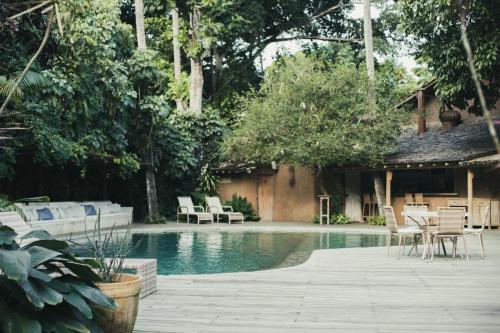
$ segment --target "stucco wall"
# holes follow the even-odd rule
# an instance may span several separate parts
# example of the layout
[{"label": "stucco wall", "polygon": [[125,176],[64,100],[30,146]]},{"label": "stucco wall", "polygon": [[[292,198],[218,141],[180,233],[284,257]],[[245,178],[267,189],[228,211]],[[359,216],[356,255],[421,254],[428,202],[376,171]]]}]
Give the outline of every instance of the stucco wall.
[{"label": "stucco wall", "polygon": [[289,166],[281,165],[275,177],[274,190],[273,221],[297,221],[310,222],[315,214],[315,206],[314,177],[312,169],[302,167],[290,168]]},{"label": "stucco wall", "polygon": [[[314,187],[315,181],[314,175],[312,169],[300,167],[292,168],[285,165],[280,165],[277,171],[272,175],[260,176],[256,172],[249,175],[237,175],[223,178],[218,188],[219,195],[222,200],[230,200],[234,192],[242,196],[247,197],[260,216],[258,201],[265,201],[266,207],[272,206],[272,220],[277,221],[310,222],[315,215],[316,199]],[[262,178],[271,178],[272,186],[272,191],[268,188],[259,190],[259,177],[263,185]],[[269,181],[265,183],[269,186]]]},{"label": "stucco wall", "polygon": [[250,175],[244,174],[246,175],[238,175],[230,177],[226,177],[222,178],[218,188],[219,197],[223,200],[231,200],[234,193],[247,198],[252,205],[255,210],[257,210],[257,184],[256,175],[252,174]]}]

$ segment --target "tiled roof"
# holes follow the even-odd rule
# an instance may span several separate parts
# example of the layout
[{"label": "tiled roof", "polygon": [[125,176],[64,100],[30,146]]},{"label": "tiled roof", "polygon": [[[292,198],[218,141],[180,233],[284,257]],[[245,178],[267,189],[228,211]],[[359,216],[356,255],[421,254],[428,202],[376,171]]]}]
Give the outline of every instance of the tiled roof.
[{"label": "tiled roof", "polygon": [[[460,162],[494,154],[496,151],[485,122],[467,125],[462,124],[447,131],[441,130],[433,130],[426,132],[420,136],[413,130],[404,132],[398,140],[395,150],[387,155],[385,159],[385,164],[403,164],[426,163]],[[498,134],[500,131],[500,126],[496,125],[496,130]]]}]

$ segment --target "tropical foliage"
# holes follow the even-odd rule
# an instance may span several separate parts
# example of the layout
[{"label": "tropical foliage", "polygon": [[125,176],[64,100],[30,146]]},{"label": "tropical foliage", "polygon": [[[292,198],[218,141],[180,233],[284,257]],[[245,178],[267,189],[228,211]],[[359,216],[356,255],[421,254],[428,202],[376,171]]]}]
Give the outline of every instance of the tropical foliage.
[{"label": "tropical foliage", "polygon": [[260,220],[251,204],[246,197],[239,196],[238,194],[234,193],[230,201],[225,201],[223,205],[231,206],[234,212],[239,212],[243,214],[245,221],[258,221]]},{"label": "tropical foliage", "polygon": [[101,332],[100,328],[93,322],[97,307],[115,308],[115,302],[102,293],[94,284],[102,279],[92,270],[99,267],[99,263],[92,259],[78,260],[68,251],[68,243],[54,239],[47,233],[43,231],[33,231],[22,237],[21,242],[37,239],[25,245],[15,241],[18,236],[10,227],[0,226],[0,299],[0,332],[5,333],[66,332]]},{"label": "tropical foliage", "polygon": [[370,110],[367,106],[367,82],[365,70],[349,60],[349,55],[347,50],[340,56],[343,60],[332,63],[314,55],[299,55],[284,58],[268,70],[264,82],[259,91],[252,92],[243,100],[241,105],[244,115],[240,125],[235,129],[224,143],[223,148],[228,157],[237,160],[250,159],[261,163],[280,162],[291,164],[323,166],[332,164],[343,165],[355,162],[372,165],[380,161],[390,144],[397,136],[402,113],[390,108],[391,104],[398,96],[394,96],[394,84],[383,75],[379,76],[379,98],[377,110]]},{"label": "tropical foliage", "polygon": [[399,9],[401,24],[401,31],[408,37],[408,41],[413,43],[416,56],[428,65],[429,69],[436,79],[436,93],[446,105],[464,108],[468,106],[470,101],[475,101],[469,111],[477,113],[481,113],[473,82],[468,67],[466,54],[461,40],[460,23],[460,12],[463,7],[469,38],[474,56],[473,60],[475,65],[490,107],[495,104],[500,96],[500,84],[498,78],[500,71],[500,27],[498,20],[500,13],[498,2],[477,0],[463,1],[437,0],[404,0],[399,2]]}]

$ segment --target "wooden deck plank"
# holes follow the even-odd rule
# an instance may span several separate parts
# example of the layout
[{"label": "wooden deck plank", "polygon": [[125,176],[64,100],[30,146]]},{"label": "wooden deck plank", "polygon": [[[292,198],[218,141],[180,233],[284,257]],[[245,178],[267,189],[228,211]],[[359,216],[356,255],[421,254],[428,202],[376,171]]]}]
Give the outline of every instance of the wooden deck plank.
[{"label": "wooden deck plank", "polygon": [[470,260],[437,257],[433,262],[405,256],[397,261],[395,248],[390,258],[386,256],[384,248],[358,248],[315,251],[306,263],[298,266],[264,271],[206,275],[158,276],[158,292],[141,300],[135,333],[184,332],[243,332],[422,332],[500,332],[500,231],[485,232],[486,259],[480,259],[478,246],[475,238],[469,238]]}]

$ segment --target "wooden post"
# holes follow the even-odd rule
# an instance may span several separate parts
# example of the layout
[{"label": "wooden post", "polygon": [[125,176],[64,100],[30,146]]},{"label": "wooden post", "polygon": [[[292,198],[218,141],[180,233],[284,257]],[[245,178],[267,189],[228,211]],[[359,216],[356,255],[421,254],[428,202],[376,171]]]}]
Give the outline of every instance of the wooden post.
[{"label": "wooden post", "polygon": [[387,170],[386,173],[386,204],[387,206],[391,206],[391,185],[393,173],[392,170]]},{"label": "wooden post", "polygon": [[425,99],[424,90],[420,89],[417,92],[417,100],[418,120],[418,134],[421,135],[426,131],[426,127],[425,108]]},{"label": "wooden post", "polygon": [[467,171],[467,200],[468,220],[468,228],[472,228],[473,226],[473,220],[472,222],[473,216],[473,184],[474,174],[472,170],[473,169],[468,168]]}]

